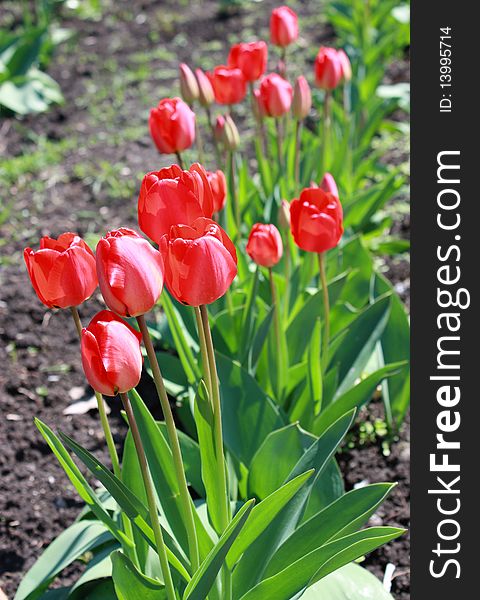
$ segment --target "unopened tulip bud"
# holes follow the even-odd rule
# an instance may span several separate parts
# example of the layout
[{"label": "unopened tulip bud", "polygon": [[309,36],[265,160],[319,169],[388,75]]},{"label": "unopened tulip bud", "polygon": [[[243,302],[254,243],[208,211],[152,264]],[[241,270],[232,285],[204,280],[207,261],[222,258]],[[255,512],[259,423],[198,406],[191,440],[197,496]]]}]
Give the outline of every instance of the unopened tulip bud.
[{"label": "unopened tulip bud", "polygon": [[337,185],[335,180],[332,174],[327,171],[324,175],[320,185],[320,188],[326,192],[330,193],[339,199],[339,194]]},{"label": "unopened tulip bud", "polygon": [[191,104],[199,98],[199,88],[197,80],[191,69],[184,63],[179,64],[180,85],[181,93],[183,100],[189,104]]},{"label": "unopened tulip bud", "polygon": [[338,57],[340,61],[342,68],[343,77],[343,81],[350,81],[352,77],[352,69],[350,61],[347,55],[343,49],[338,50]]},{"label": "unopened tulip bud", "polygon": [[305,119],[311,110],[312,100],[310,87],[304,76],[299,76],[295,82],[292,109],[294,118],[300,121]]},{"label": "unopened tulip bud", "polygon": [[238,130],[233,120],[229,115],[225,115],[225,125],[223,131],[223,142],[227,150],[234,151],[237,149],[240,144],[240,138]]},{"label": "unopened tulip bud", "polygon": [[258,265],[271,268],[279,262],[283,254],[283,245],[281,236],[277,228],[272,224],[255,223],[252,228],[246,246],[246,250],[251,259]]},{"label": "unopened tulip bud", "polygon": [[225,119],[226,118],[222,115],[217,115],[214,130],[215,139],[217,143],[223,143],[224,139]]},{"label": "unopened tulip bud", "polygon": [[198,84],[199,94],[198,98],[200,103],[203,107],[209,107],[213,103],[215,98],[213,89],[212,85],[210,81],[206,75],[201,69],[197,68],[195,71],[196,79]]},{"label": "unopened tulip bud", "polygon": [[279,224],[282,229],[288,229],[290,226],[290,206],[289,202],[283,199],[280,206],[278,216],[278,220]]}]

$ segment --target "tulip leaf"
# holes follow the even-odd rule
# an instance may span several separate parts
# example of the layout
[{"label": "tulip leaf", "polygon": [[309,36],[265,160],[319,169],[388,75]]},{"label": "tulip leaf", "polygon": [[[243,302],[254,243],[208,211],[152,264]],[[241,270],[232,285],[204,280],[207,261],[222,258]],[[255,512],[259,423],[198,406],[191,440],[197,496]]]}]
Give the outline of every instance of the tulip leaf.
[{"label": "tulip leaf", "polygon": [[[156,549],[156,544],[152,528],[148,524],[149,515],[147,507],[126,487],[124,483],[120,480],[89,452],[64,433],[60,433],[60,437],[68,447],[72,450],[91,472],[105,487],[111,494],[128,517],[140,531],[144,536],[146,540],[152,548]],[[162,527],[162,531],[167,549],[167,555],[170,563],[187,582],[191,579],[185,567],[176,555],[172,551],[172,547],[177,550],[176,543],[171,537],[166,530]]]},{"label": "tulip leaf", "polygon": [[225,444],[229,450],[238,460],[248,466],[256,450],[268,434],[284,424],[283,419],[278,408],[274,403],[265,393],[254,378],[236,362],[217,352],[216,355],[222,403],[222,419],[224,439]]},{"label": "tulip leaf", "polygon": [[166,600],[167,597],[164,585],[158,581],[150,578],[139,571],[131,562],[126,555],[119,551],[114,551],[111,556],[112,566],[112,576],[116,593],[119,600]]},{"label": "tulip leaf", "polygon": [[254,500],[248,500],[240,509],[227,527],[217,543],[195,573],[186,588],[183,598],[185,600],[205,600],[212,586],[229,550],[245,524],[250,514],[254,504]]},{"label": "tulip leaf", "polygon": [[312,489],[319,478],[325,471],[335,452],[350,427],[354,417],[355,411],[350,411],[339,419],[308,447],[286,477],[285,483],[289,481],[311,469],[315,470],[314,474],[280,512],[263,533],[247,549],[238,563],[233,575],[234,595],[239,597],[244,594],[261,579],[269,560],[277,549],[293,532],[305,512]]},{"label": "tulip leaf", "polygon": [[265,577],[269,577],[287,568],[289,564],[301,558],[310,552],[334,539],[353,533],[366,522],[393,488],[394,484],[381,483],[368,485],[348,492],[334,502],[306,521],[293,532],[277,550],[270,561],[266,570]]},{"label": "tulip leaf", "polygon": [[372,527],[328,543],[305,555],[297,561],[289,563],[288,567],[271,577],[265,579],[241,596],[240,600],[263,600],[267,598],[275,598],[275,600],[289,600],[308,586],[313,584],[333,571],[401,535],[406,530],[390,527]]},{"label": "tulip leaf", "polygon": [[252,511],[248,521],[233,544],[227,556],[227,564],[231,569],[243,553],[253,542],[268,526],[280,511],[286,504],[299,490],[312,475],[315,471],[311,470],[303,474],[296,477],[285,484],[255,506]]},{"label": "tulip leaf", "polygon": [[376,388],[383,379],[395,375],[404,367],[406,363],[399,362],[388,365],[376,371],[364,379],[359,383],[342,394],[336,396],[328,406],[319,414],[314,419],[311,429],[314,434],[319,435],[333,422],[342,414],[353,408],[359,408],[369,401],[370,401]]},{"label": "tulip leaf", "polygon": [[56,575],[86,552],[94,549],[112,540],[111,535],[104,525],[97,521],[84,520],[74,523],[60,534],[48,547],[23,578],[18,589],[14,600],[26,600],[34,591],[38,594],[47,588]]},{"label": "tulip leaf", "polygon": [[362,595],[365,600],[393,600],[393,597],[386,591],[381,582],[371,573],[366,569],[354,563],[349,563],[326,576],[318,582],[309,587],[301,596],[302,600],[316,600],[323,598],[330,600],[345,600],[351,598],[356,598],[360,589],[362,591]]}]

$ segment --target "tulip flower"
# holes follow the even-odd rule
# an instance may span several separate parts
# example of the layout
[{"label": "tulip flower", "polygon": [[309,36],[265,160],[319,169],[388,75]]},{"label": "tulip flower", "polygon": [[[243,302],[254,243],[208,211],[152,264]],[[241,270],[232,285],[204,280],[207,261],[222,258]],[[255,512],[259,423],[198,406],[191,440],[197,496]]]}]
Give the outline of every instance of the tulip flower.
[{"label": "tulip flower", "polygon": [[150,134],[159,152],[165,154],[176,154],[188,148],[192,145],[195,138],[195,114],[185,102],[179,98],[171,99],[167,98],[160,101],[157,107],[151,109],[150,113],[149,122]]},{"label": "tulip flower", "polygon": [[97,245],[96,257],[97,271],[101,292],[108,307],[113,311],[122,316],[136,316],[141,315],[151,310],[160,296],[163,286],[163,263],[161,255],[149,242],[133,230],[126,228],[110,231]]},{"label": "tulip flower", "polygon": [[170,231],[171,226],[181,223],[190,223],[199,217],[206,217],[210,218],[213,214],[214,208],[212,192],[205,169],[196,162],[188,170],[183,170],[177,165],[162,169],[157,172],[148,173],[143,179],[138,200],[138,220],[140,228],[149,238],[158,244],[163,236]]},{"label": "tulip flower", "polygon": [[341,82],[343,75],[343,64],[338,52],[336,49],[328,47],[321,47],[316,57],[314,65],[315,78],[315,82],[318,87],[327,91],[335,89]]},{"label": "tulip flower", "polygon": [[232,105],[240,102],[245,98],[247,91],[247,82],[242,72],[238,67],[221,66],[216,66],[213,72],[206,73],[212,85],[217,103],[225,105]]},{"label": "tulip flower", "polygon": [[182,62],[179,66],[180,83],[181,93],[183,99],[186,103],[190,105],[199,98],[199,88],[197,80],[195,76],[188,65]]},{"label": "tulip flower", "polygon": [[338,52],[338,57],[342,67],[342,77],[343,81],[350,81],[352,76],[352,69],[350,61],[347,55],[343,49],[339,49]]},{"label": "tulip flower", "polygon": [[211,303],[223,296],[231,284],[237,273],[237,260],[235,247],[223,229],[216,222],[203,217],[196,220],[190,225],[179,224],[171,227],[170,232],[161,239],[160,250],[163,254],[165,265],[165,282],[171,294],[180,302],[194,306],[199,306]]},{"label": "tulip flower", "polygon": [[270,24],[270,34],[271,42],[275,45],[283,48],[289,45],[297,39],[299,34],[298,25],[298,19],[297,15],[293,10],[286,6],[282,6],[273,10],[271,15]]},{"label": "tulip flower", "polygon": [[299,76],[295,82],[292,106],[292,110],[294,118],[300,121],[307,117],[311,109],[312,103],[312,99],[310,87],[304,76]]},{"label": "tulip flower", "polygon": [[317,187],[315,188],[307,188],[302,191],[299,198],[293,200],[290,205],[291,229],[295,242],[301,249],[311,252],[322,253],[337,245],[343,233],[343,211],[338,197]]},{"label": "tulip flower", "polygon": [[35,251],[30,248],[24,249],[24,258],[33,288],[41,302],[50,308],[64,308],[77,306],[82,303],[92,295],[98,284],[97,276],[95,268],[95,256],[86,243],[75,233],[65,232],[56,239],[47,236],[40,239],[40,249]]},{"label": "tulip flower", "polygon": [[199,90],[199,101],[201,105],[207,108],[214,102],[215,98],[214,91],[210,80],[207,76],[201,69],[197,68],[195,72]]},{"label": "tulip flower", "polygon": [[293,97],[293,89],[289,82],[276,73],[272,73],[262,79],[259,88],[259,102],[263,108],[266,115],[273,117],[279,117],[287,113],[290,109]]},{"label": "tulip flower", "polygon": [[248,82],[252,82],[258,80],[265,72],[267,64],[268,48],[264,41],[235,44],[230,50],[228,61],[228,66],[239,68]]},{"label": "tulip flower", "polygon": [[327,172],[324,175],[321,182],[320,187],[322,190],[331,194],[337,198],[339,198],[339,194],[337,185],[333,176],[333,175]]},{"label": "tulip flower", "polygon": [[255,223],[252,228],[246,246],[246,250],[251,259],[258,265],[270,268],[276,265],[281,259],[283,252],[283,246],[282,239],[278,230],[273,224],[269,224]]},{"label": "tulip flower", "polygon": [[87,328],[82,328],[81,347],[82,363],[87,380],[93,389],[108,396],[114,396],[118,393],[124,393],[135,387],[140,379],[142,367],[142,356],[140,348],[141,335],[115,314],[107,310],[103,310],[92,319]]},{"label": "tulip flower", "polygon": [[207,171],[207,177],[211,188],[213,199],[214,213],[218,213],[222,210],[224,206],[226,201],[226,197],[227,187],[225,174],[220,170],[214,171],[216,172]]}]

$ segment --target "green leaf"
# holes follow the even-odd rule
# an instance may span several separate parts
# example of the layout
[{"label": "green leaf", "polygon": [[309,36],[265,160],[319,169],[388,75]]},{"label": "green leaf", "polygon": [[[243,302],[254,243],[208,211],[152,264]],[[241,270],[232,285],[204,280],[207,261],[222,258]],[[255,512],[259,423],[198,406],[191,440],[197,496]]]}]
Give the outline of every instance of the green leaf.
[{"label": "green leaf", "polygon": [[[148,524],[149,515],[146,506],[126,487],[124,483],[117,478],[99,461],[89,452],[64,433],[60,433],[60,437],[71,449],[92,473],[105,487],[112,495],[129,518],[140,530],[151,547],[156,549],[156,544],[152,528]],[[167,547],[167,555],[170,563],[187,582],[191,578],[184,566],[173,552],[169,546],[176,548],[176,543],[162,526],[162,531]]]},{"label": "green leaf", "polygon": [[94,549],[112,540],[111,534],[104,525],[96,521],[79,521],[67,528],[52,542],[30,569],[22,580],[15,596],[14,600],[24,600],[35,592],[40,593],[47,588],[56,575],[86,552]]},{"label": "green leaf", "polygon": [[227,556],[227,565],[232,568],[243,553],[253,542],[268,526],[280,511],[299,490],[312,475],[315,471],[311,470],[301,475],[300,475],[288,482],[270,495],[253,508],[250,518],[232,546]]},{"label": "green leaf", "polygon": [[300,559],[292,563],[282,571],[273,576],[262,581],[242,596],[240,600],[265,600],[265,598],[275,598],[275,600],[289,600],[306,587],[316,582],[333,571],[401,535],[405,530],[388,527],[377,527],[360,531],[325,545],[307,554]]},{"label": "green leaf", "polygon": [[113,552],[119,548],[118,544],[107,545],[94,554],[93,558],[89,561],[85,570],[72,587],[69,596],[72,600],[83,600],[86,596],[87,591],[98,586],[92,586],[91,584],[101,579],[110,578],[112,574],[112,564],[110,556]]},{"label": "green leaf", "polygon": [[201,457],[201,469],[202,477],[205,487],[208,511],[212,525],[217,532],[222,532],[222,518],[217,495],[218,488],[217,481],[218,476],[214,437],[214,418],[212,406],[204,383],[202,379],[198,390],[194,405],[194,416],[197,428]]},{"label": "green leaf", "polygon": [[396,484],[379,483],[369,485],[350,491],[299,526],[294,532],[278,549],[269,563],[265,573],[265,577],[270,577],[286,568],[292,563],[325,544],[333,539],[353,533],[367,521]]},{"label": "green leaf", "polygon": [[337,390],[337,395],[342,394],[353,385],[356,379],[361,376],[363,370],[371,357],[387,323],[390,310],[391,297],[387,296],[379,299],[363,311],[349,326],[348,332],[340,346],[335,353],[331,360],[332,364],[339,366],[339,386]]},{"label": "green leaf", "polygon": [[380,581],[371,573],[357,564],[350,563],[331,573],[318,582],[308,588],[301,596],[302,600],[317,600],[321,598],[328,600],[356,600],[360,592],[363,600],[393,600],[393,598],[385,589]]},{"label": "green leaf", "polygon": [[271,432],[284,424],[278,408],[264,392],[257,382],[236,362],[216,352],[222,404],[222,420],[225,445],[236,458],[248,466],[255,452],[267,435]]},{"label": "green leaf", "polygon": [[330,404],[315,418],[311,429],[314,434],[319,435],[335,421],[340,415],[353,408],[359,408],[371,400],[377,387],[382,380],[398,373],[406,365],[405,361],[388,365],[376,371],[364,379],[359,383],[342,394],[334,398]]},{"label": "green leaf", "polygon": [[111,557],[112,565],[112,575],[117,596],[119,600],[166,600],[167,597],[164,585],[158,581],[150,578],[140,572],[122,552],[117,551],[112,553]]},{"label": "green leaf", "polygon": [[193,576],[184,593],[183,600],[205,600],[212,586],[229,550],[245,524],[254,504],[254,500],[249,500],[241,507],[220,538],[218,542]]}]

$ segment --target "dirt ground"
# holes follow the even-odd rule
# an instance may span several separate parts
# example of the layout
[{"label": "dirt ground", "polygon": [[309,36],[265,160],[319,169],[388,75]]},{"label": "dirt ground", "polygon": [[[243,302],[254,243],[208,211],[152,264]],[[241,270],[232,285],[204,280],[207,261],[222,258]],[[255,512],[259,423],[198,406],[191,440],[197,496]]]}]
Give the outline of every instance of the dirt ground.
[{"label": "dirt ground", "polygon": [[[60,427],[104,461],[108,461],[96,412],[72,416],[63,413],[74,401],[91,397],[82,372],[75,329],[68,313],[45,311],[31,289],[23,263],[23,247],[36,244],[40,236],[74,230],[93,242],[106,230],[122,226],[135,226],[136,198],[143,173],[170,163],[158,157],[150,141],[146,124],[149,107],[165,95],[177,94],[177,63],[190,60],[193,52],[197,64],[205,69],[224,60],[229,45],[241,39],[267,36],[269,12],[276,2],[248,3],[230,16],[218,15],[218,2],[183,2],[144,0],[106,2],[102,20],[82,20],[69,16],[61,24],[77,32],[74,38],[59,48],[48,72],[61,84],[66,103],[41,116],[0,121],[0,365],[0,530],[0,589],[11,599],[21,578],[51,540],[77,516],[82,504],[32,422],[36,415],[55,429]],[[399,481],[397,488],[375,516],[378,524],[409,526],[409,441],[407,424],[388,457],[383,455],[381,438],[370,439],[362,448],[344,449],[339,458],[348,488],[361,481]],[[409,541],[407,535],[370,555],[365,564],[380,578],[388,561],[397,566],[392,592],[397,600],[409,599]],[[301,39],[292,63],[305,55],[312,59],[316,47],[332,38],[332,31],[325,25],[320,3],[290,2],[301,16]],[[404,297],[408,298],[408,262],[388,260],[387,273]],[[111,418],[115,438],[120,444],[125,430],[114,399]],[[82,311],[85,322],[101,307],[96,298]],[[408,66],[400,61],[394,79],[408,78]],[[401,217],[398,227],[408,236],[408,217]],[[370,418],[378,417],[380,409],[376,404],[369,411]],[[65,585],[75,573],[75,566],[61,580]],[[2,209],[11,210],[2,220]],[[8,11],[11,2],[1,2]]]}]

